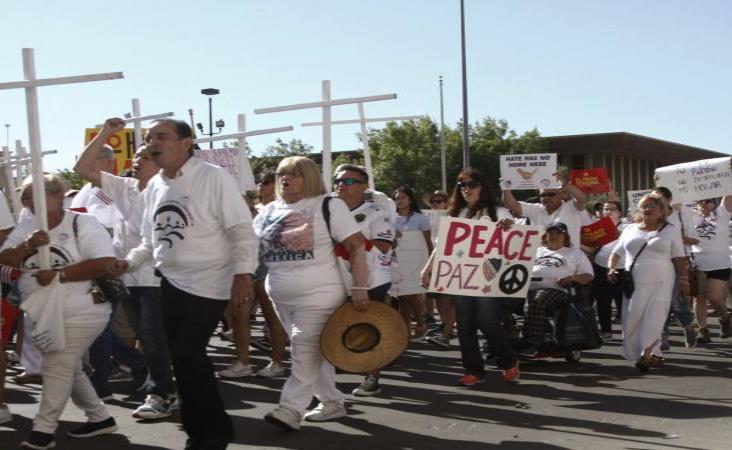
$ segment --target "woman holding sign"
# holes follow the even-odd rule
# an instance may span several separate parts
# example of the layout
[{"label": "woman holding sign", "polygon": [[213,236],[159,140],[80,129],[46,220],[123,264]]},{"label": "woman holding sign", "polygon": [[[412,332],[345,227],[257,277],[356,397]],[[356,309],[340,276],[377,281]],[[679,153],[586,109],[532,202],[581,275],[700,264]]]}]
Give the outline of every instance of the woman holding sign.
[{"label": "woman holding sign", "polygon": [[[460,346],[465,375],[459,378],[458,385],[471,386],[485,381],[485,362],[481,353],[477,333],[478,329],[485,336],[496,358],[496,366],[503,371],[502,376],[505,381],[510,382],[517,380],[520,374],[518,360],[510,345],[510,337],[501,322],[505,308],[520,304],[520,299],[487,297],[454,296],[454,300]],[[489,186],[486,177],[475,169],[469,168],[458,174],[458,181],[450,199],[448,211],[449,216],[469,219],[484,220],[498,223],[502,228],[507,229],[513,224],[513,219],[508,209],[500,206]],[[434,256],[434,252],[422,272],[422,286],[428,286],[431,278]]]},{"label": "woman holding sign", "polygon": [[625,283],[622,318],[623,342],[623,356],[630,361],[635,361],[636,368],[643,373],[662,364],[661,337],[664,325],[669,311],[674,282],[675,272],[680,276],[682,294],[689,296],[688,268],[680,233],[674,225],[668,223],[665,218],[666,201],[661,196],[645,195],[638,204],[639,210],[634,223],[627,226],[621,235],[609,258],[608,278],[610,282],[618,282],[619,274],[615,267],[624,257],[624,268],[632,276],[634,288],[629,288],[630,283]]}]

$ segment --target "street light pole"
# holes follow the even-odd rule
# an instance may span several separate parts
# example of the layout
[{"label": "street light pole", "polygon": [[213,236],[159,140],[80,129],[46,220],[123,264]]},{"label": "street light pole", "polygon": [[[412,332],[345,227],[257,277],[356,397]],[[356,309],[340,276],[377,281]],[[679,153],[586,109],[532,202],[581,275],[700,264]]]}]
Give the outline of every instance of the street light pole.
[{"label": "street light pole", "polygon": [[443,89],[443,77],[439,76],[440,109],[440,137],[439,135],[440,142],[441,164],[441,171],[442,191],[447,193],[446,168],[446,152],[444,134],[444,112]]},{"label": "street light pole", "polygon": [[10,148],[10,143],[9,145],[10,140],[9,135],[9,129],[11,125],[12,124],[6,124],[4,125],[6,128],[6,147]]},{"label": "street light pole", "polygon": [[[219,133],[214,133],[213,130],[212,99],[214,95],[218,95],[221,91],[219,89],[211,88],[201,89],[201,94],[208,96],[209,110],[209,131],[208,136],[211,137]],[[213,140],[209,144],[211,149],[213,149]],[[202,134],[206,134],[202,131],[201,129]]]},{"label": "street light pole", "polygon": [[468,110],[467,87],[466,51],[465,36],[465,25],[464,0],[460,0],[461,12],[461,41],[462,63],[462,91],[463,113],[463,167],[464,169],[470,166],[469,141],[469,125]]}]

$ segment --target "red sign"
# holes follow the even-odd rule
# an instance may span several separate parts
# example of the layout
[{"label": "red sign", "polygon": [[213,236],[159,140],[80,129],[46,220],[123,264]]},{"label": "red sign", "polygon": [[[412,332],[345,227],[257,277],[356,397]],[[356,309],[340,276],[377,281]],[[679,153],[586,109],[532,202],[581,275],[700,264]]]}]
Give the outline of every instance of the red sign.
[{"label": "red sign", "polygon": [[11,333],[13,329],[13,326],[19,315],[19,309],[15,306],[6,298],[1,300],[0,315],[0,328],[2,332],[1,338],[3,345],[7,345],[10,339]]},{"label": "red sign", "polygon": [[593,169],[571,170],[571,183],[584,192],[589,193],[604,193],[610,191],[610,184],[606,168],[595,168]]},{"label": "red sign", "polygon": [[600,247],[617,239],[617,227],[610,217],[605,217],[587,226],[581,226],[581,244],[590,247]]}]

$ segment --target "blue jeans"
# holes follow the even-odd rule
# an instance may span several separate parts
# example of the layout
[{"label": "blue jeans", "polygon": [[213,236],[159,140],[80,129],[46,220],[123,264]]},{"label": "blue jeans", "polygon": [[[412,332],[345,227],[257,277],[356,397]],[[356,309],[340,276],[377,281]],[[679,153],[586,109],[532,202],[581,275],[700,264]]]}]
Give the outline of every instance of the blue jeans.
[{"label": "blue jeans", "polygon": [[693,324],[694,317],[690,309],[689,302],[688,302],[681,298],[680,285],[680,281],[678,276],[676,276],[671,302],[669,315],[664,327],[664,334],[668,334],[668,327],[670,326],[672,317],[675,317],[679,322],[683,328],[687,328]]},{"label": "blue jeans", "polygon": [[134,287],[129,287],[131,298],[123,303],[126,314],[132,328],[142,343],[144,356],[147,362],[151,378],[154,383],[153,387],[148,389],[148,393],[158,395],[165,398],[174,391],[172,379],[171,365],[167,341],[163,327],[162,316],[161,295],[159,287]]},{"label": "blue jeans", "polygon": [[89,362],[94,370],[91,376],[89,377],[95,389],[101,398],[112,393],[108,380],[113,371],[112,356],[118,361],[129,366],[134,373],[145,370],[147,365],[145,359],[137,350],[126,345],[112,330],[112,318],[116,307],[113,304],[113,312],[107,325],[101,335],[100,334],[89,349]]},{"label": "blue jeans", "polygon": [[456,296],[454,300],[459,341],[463,365],[467,374],[482,377],[485,373],[484,360],[481,352],[477,334],[478,329],[485,336],[496,357],[496,366],[501,369],[508,369],[516,365],[516,356],[510,346],[510,337],[502,325],[501,321],[504,315],[505,308],[513,303],[517,304],[521,299]]}]

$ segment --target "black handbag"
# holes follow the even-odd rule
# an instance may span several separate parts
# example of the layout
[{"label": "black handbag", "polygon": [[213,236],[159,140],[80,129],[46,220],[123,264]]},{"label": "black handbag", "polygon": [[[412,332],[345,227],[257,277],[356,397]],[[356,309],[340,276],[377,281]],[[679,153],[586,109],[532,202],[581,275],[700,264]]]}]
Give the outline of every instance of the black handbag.
[{"label": "black handbag", "polygon": [[[107,275],[92,280],[93,287],[91,292],[99,297],[99,300],[103,302],[109,302],[116,305],[120,302],[128,300],[131,298],[131,293],[127,287],[121,279]],[[78,241],[78,214],[75,214],[72,225],[75,239]]]},{"label": "black handbag", "polygon": [[579,300],[570,302],[555,312],[555,340],[560,347],[571,350],[590,350],[600,348],[603,344],[598,325],[596,309],[591,303]]}]

